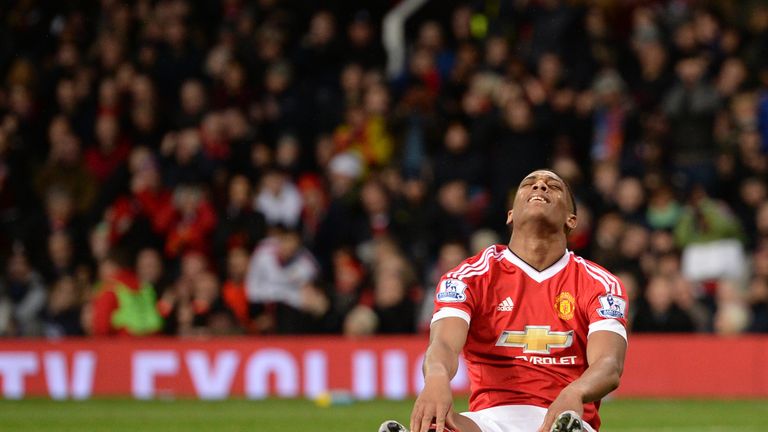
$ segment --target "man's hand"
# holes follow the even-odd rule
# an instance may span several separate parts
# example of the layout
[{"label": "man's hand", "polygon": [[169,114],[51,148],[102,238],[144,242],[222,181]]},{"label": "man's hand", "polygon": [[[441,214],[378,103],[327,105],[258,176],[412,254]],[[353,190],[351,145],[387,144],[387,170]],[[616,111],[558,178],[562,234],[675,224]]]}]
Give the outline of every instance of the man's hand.
[{"label": "man's hand", "polygon": [[581,416],[583,412],[583,404],[599,400],[618,387],[620,378],[622,373],[627,344],[625,339],[618,334],[610,331],[597,331],[589,336],[587,348],[587,359],[589,366],[579,378],[563,389],[550,406],[543,423],[537,432],[548,432],[557,416],[564,411],[573,410]]},{"label": "man's hand", "polygon": [[451,428],[456,427],[451,423],[451,418],[453,413],[452,400],[452,395],[449,376],[444,375],[434,375],[425,377],[425,386],[415,402],[414,407],[411,414],[410,427],[411,432],[427,432],[434,417],[436,425],[436,432],[442,432],[446,425]]},{"label": "man's hand", "polygon": [[426,352],[423,368],[425,379],[425,386],[415,403],[411,418],[411,432],[427,432],[433,419],[437,426],[435,432],[443,432],[445,427],[455,428],[450,381],[458,369],[458,357],[466,340],[469,326],[465,320],[455,317],[447,317],[439,320],[432,324],[430,332],[430,344]]},{"label": "man's hand", "polygon": [[561,391],[561,392],[555,400],[549,407],[542,424],[536,432],[549,432],[554,421],[560,413],[570,410],[576,412],[580,417],[583,413],[583,406],[582,397],[575,391],[567,387]]}]

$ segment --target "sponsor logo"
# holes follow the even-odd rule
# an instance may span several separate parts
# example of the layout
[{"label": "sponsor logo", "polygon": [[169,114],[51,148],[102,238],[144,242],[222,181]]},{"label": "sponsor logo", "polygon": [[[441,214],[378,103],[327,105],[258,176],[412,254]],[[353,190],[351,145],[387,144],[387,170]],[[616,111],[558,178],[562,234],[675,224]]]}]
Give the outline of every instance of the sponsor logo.
[{"label": "sponsor logo", "polygon": [[566,348],[571,346],[573,342],[573,330],[565,332],[551,331],[551,326],[526,326],[524,331],[515,331],[507,330],[503,331],[496,344],[498,346],[522,348],[524,353],[545,354],[550,354],[552,349],[557,348]]},{"label": "sponsor logo", "polygon": [[451,303],[464,302],[466,298],[465,290],[468,288],[466,284],[456,279],[445,279],[440,283],[436,298],[438,302]]},{"label": "sponsor logo", "polygon": [[554,304],[554,308],[557,313],[559,318],[563,320],[569,320],[574,317],[575,307],[575,300],[572,294],[568,292],[561,292],[555,299]]},{"label": "sponsor logo", "polygon": [[522,360],[533,364],[550,365],[575,365],[576,363],[577,356],[551,357],[529,356],[516,356],[515,359]]},{"label": "sponsor logo", "polygon": [[502,301],[497,307],[497,311],[507,312],[511,311],[514,307],[514,303],[510,297],[508,297]]},{"label": "sponsor logo", "polygon": [[619,297],[616,297],[609,293],[610,294],[598,298],[602,307],[596,310],[601,317],[618,319],[625,318],[626,304],[625,300]]}]

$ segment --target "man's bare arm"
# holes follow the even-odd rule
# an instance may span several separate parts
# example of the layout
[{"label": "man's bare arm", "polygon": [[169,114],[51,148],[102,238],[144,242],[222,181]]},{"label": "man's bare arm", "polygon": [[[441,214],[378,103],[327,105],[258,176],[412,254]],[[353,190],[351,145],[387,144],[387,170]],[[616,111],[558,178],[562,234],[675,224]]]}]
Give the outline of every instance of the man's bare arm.
[{"label": "man's bare arm", "polygon": [[458,357],[466,341],[469,327],[466,321],[460,318],[450,317],[438,320],[431,326],[429,347],[426,352],[423,367],[425,386],[415,402],[411,417],[410,427],[412,432],[426,432],[434,417],[437,425],[436,432],[442,432],[447,418],[450,427],[450,417],[452,413],[452,395],[450,387],[450,381],[457,372],[458,364]]},{"label": "man's bare arm", "polygon": [[456,374],[458,367],[458,357],[461,352],[466,341],[469,326],[463,319],[452,317],[437,320],[431,327],[430,332],[430,343],[426,353],[423,365],[423,372],[425,376],[445,374],[451,379]]},{"label": "man's bare arm", "polygon": [[623,370],[627,344],[626,340],[616,333],[608,331],[598,331],[590,335],[587,347],[587,357],[589,366],[579,379],[573,382],[569,387],[573,387],[582,397],[583,403],[593,402],[602,398],[618,387]]},{"label": "man's bare arm", "polygon": [[581,415],[583,411],[583,404],[599,400],[618,387],[623,368],[627,345],[626,340],[621,336],[611,331],[597,331],[590,335],[587,346],[587,358],[589,366],[579,378],[563,389],[558,397],[550,406],[539,432],[547,432],[557,416],[564,411],[569,410],[575,411]]}]

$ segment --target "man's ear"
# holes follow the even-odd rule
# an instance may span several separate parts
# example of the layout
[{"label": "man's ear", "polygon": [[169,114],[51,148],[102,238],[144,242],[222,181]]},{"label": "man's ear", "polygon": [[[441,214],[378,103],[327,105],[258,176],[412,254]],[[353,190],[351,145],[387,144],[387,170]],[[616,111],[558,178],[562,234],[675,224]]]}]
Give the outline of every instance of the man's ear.
[{"label": "man's ear", "polygon": [[566,225],[568,232],[572,231],[576,228],[578,224],[578,220],[576,215],[572,213],[571,213],[566,221]]},{"label": "man's ear", "polygon": [[513,209],[510,209],[507,214],[506,226],[507,225],[511,225],[513,221]]}]

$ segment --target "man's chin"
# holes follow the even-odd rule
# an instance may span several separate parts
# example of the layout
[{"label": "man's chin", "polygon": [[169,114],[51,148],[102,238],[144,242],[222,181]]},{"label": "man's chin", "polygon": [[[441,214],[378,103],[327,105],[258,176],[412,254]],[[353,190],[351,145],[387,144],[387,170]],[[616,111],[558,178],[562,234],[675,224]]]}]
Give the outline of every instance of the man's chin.
[{"label": "man's chin", "polygon": [[553,209],[542,206],[529,206],[526,210],[516,222],[516,224],[521,224],[534,223],[538,225],[551,225],[552,227],[559,228],[564,224],[564,221],[556,220],[553,214]]}]

